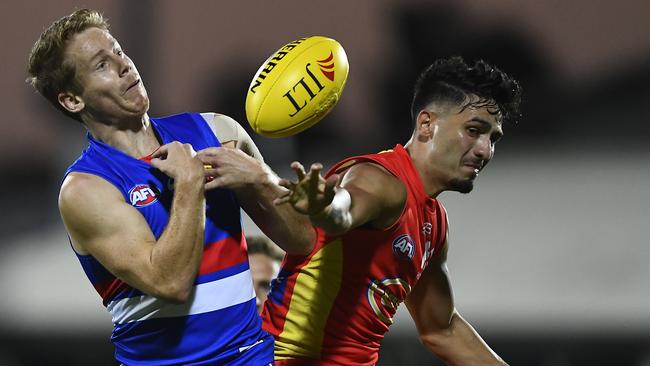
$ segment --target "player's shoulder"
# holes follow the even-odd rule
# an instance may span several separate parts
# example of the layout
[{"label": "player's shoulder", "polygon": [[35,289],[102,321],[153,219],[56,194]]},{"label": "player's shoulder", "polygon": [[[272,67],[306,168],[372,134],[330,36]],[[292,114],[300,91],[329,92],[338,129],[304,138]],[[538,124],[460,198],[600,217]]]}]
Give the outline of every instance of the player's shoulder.
[{"label": "player's shoulder", "polygon": [[262,161],[264,160],[259,150],[253,140],[240,123],[231,117],[223,114],[212,112],[201,113],[201,114],[216,137],[224,145],[229,146],[228,143],[239,149],[248,155]]},{"label": "player's shoulder", "polygon": [[236,120],[229,116],[214,112],[203,112],[205,113],[200,113],[214,134],[221,142],[234,140],[238,140],[241,133],[240,131],[242,128]]},{"label": "player's shoulder", "polygon": [[363,159],[352,159],[341,165],[336,169],[336,173],[357,179],[362,179],[368,181],[380,182],[390,184],[398,184],[402,182],[399,179],[378,161]]},{"label": "player's shoulder", "polygon": [[200,114],[207,123],[211,126],[219,126],[228,128],[235,129],[239,126],[239,123],[233,118],[227,115],[215,112],[201,112]]},{"label": "player's shoulder", "polygon": [[385,200],[390,201],[399,206],[402,204],[406,197],[406,187],[402,181],[383,166],[374,161],[363,161],[353,165],[343,172],[344,176],[343,178],[346,183],[356,185],[364,189],[364,191],[371,193]]},{"label": "player's shoulder", "polygon": [[359,161],[354,164],[350,165],[345,171],[350,172],[363,173],[359,175],[372,179],[374,178],[385,179],[395,178],[395,176],[389,172],[386,168],[379,163],[375,161],[367,160]]},{"label": "player's shoulder", "polygon": [[58,202],[61,212],[71,212],[97,205],[103,204],[111,200],[123,200],[123,197],[117,188],[103,178],[93,174],[78,172],[72,172],[65,177],[60,189]]}]

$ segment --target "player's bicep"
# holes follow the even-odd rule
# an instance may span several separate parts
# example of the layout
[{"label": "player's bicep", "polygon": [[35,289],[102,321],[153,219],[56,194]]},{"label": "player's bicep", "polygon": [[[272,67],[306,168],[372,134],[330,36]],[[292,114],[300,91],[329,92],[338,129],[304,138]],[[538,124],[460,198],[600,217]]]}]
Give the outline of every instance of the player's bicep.
[{"label": "player's bicep", "polygon": [[374,164],[364,163],[352,167],[347,171],[341,180],[340,187],[344,188],[349,192],[351,199],[350,213],[353,228],[366,224],[379,229],[383,229],[392,225],[400,216],[404,206],[406,197],[406,191],[401,181],[382,168]]},{"label": "player's bicep", "polygon": [[251,137],[246,131],[239,123],[235,122],[236,123],[238,143],[237,144],[237,148],[241,150],[248,155],[253,157],[261,161],[264,161],[263,156]]},{"label": "player's bicep", "polygon": [[349,211],[351,224],[351,228],[355,228],[367,224],[371,224],[380,214],[382,205],[380,201],[381,197],[369,192],[362,187],[352,184],[341,186],[346,189],[350,198],[350,206]]},{"label": "player's bicep", "polygon": [[148,276],[151,252],[156,240],[143,217],[135,208],[125,202],[120,192],[108,182],[94,175],[74,173],[67,177],[62,187],[59,202],[61,215],[74,246],[82,253],[88,253],[94,257],[113,274],[133,286],[147,292],[148,283],[152,281]]},{"label": "player's bicep", "polygon": [[433,257],[427,267],[422,274],[416,285],[408,296],[405,302],[408,309],[415,323],[420,334],[424,334],[449,328],[454,310],[453,295],[446,265],[447,249],[446,243],[441,252],[437,255]]}]

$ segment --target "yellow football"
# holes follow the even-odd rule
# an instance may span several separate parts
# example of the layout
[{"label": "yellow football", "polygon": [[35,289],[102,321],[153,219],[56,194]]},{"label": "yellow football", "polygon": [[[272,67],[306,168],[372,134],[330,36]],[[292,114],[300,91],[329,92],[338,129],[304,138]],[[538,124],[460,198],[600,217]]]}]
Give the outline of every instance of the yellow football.
[{"label": "yellow football", "polygon": [[247,93],[246,104],[246,115],[251,126],[258,134],[268,137],[284,137],[296,134],[310,127],[322,119],[337,104],[345,85],[348,76],[349,66],[345,51],[335,39],[319,36],[312,36],[290,42],[271,55],[262,65],[254,76]]}]

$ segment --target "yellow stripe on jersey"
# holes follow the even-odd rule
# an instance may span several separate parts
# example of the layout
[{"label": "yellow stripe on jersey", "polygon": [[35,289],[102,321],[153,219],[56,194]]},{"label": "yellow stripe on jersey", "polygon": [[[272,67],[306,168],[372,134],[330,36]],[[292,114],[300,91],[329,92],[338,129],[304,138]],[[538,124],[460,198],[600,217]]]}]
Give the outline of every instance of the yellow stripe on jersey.
[{"label": "yellow stripe on jersey", "polygon": [[319,358],[323,339],[324,331],[330,311],[340,289],[343,264],[342,241],[338,239],[327,244],[317,252],[313,256],[308,264],[301,268],[296,280],[283,329],[275,343],[275,355],[276,359],[299,357]]}]

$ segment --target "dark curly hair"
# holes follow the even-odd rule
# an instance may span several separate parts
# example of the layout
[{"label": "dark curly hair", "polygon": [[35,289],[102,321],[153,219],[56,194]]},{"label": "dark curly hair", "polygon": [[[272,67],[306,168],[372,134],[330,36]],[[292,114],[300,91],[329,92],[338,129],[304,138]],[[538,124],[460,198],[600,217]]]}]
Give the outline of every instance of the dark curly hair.
[{"label": "dark curly hair", "polygon": [[[479,107],[486,106],[495,108],[497,113],[501,113],[503,121],[516,122],[520,116],[519,107],[521,100],[521,87],[518,82],[497,68],[481,60],[477,61],[470,67],[461,57],[456,56],[448,58],[437,60],[423,71],[416,81],[411,108],[411,115],[414,120],[418,113],[431,102],[451,102],[458,105],[462,105],[462,109],[472,106]],[[476,95],[479,99],[468,100],[470,95]]]}]

